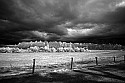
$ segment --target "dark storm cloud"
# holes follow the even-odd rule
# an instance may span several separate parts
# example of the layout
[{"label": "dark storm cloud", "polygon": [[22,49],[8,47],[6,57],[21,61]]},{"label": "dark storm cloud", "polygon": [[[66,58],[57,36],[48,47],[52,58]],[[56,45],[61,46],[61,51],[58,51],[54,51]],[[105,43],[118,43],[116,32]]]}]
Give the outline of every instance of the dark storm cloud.
[{"label": "dark storm cloud", "polygon": [[[63,35],[67,34],[67,29],[63,27],[57,26],[60,24],[65,21],[70,20],[75,18],[75,16],[70,9],[70,5],[69,1],[63,0],[65,1],[57,0],[11,0],[7,1],[3,0],[0,0],[0,26],[1,30],[0,30],[2,38],[7,39],[7,37],[14,38],[12,39],[16,38],[17,40],[17,37],[11,36],[15,34],[15,32],[21,31],[39,31],[44,32],[44,31],[48,33],[54,33],[58,35]],[[22,36],[22,37],[18,37],[21,38],[25,36],[23,36],[22,35],[23,32],[19,34],[16,35]],[[7,32],[11,33],[11,35],[4,36],[6,35],[4,34],[9,34]],[[38,36],[36,35],[35,35],[36,37]],[[72,2],[71,4],[73,4]],[[30,33],[29,34],[30,36]]]},{"label": "dark storm cloud", "polygon": [[65,40],[66,38],[69,40],[77,40],[77,38],[84,38],[93,36],[97,37],[98,36],[102,37],[103,36],[111,36],[124,34],[124,30],[125,16],[124,17],[125,11],[124,0],[0,0],[0,29],[1,35],[0,33],[0,38],[3,42],[7,39],[10,38],[14,41],[15,40],[36,40],[34,39],[40,40],[38,39],[45,40]]},{"label": "dark storm cloud", "polygon": [[116,8],[113,12],[109,12],[103,15],[105,17],[101,18],[105,21],[103,22],[114,23],[125,23],[125,7],[120,7]]},{"label": "dark storm cloud", "polygon": [[[125,24],[124,26],[125,20],[125,1],[123,0],[89,0],[91,1],[87,4],[85,4],[86,6],[86,8],[82,7],[82,9],[80,10],[86,9],[84,10],[86,11],[80,11],[82,12],[81,19],[76,20],[75,23],[76,21],[75,28],[74,26],[71,30],[70,28],[69,35],[71,37],[66,37],[65,40],[79,41],[83,41],[84,40],[93,38],[94,39],[99,38],[99,37],[103,39],[104,38],[106,37],[108,41],[109,40],[113,37],[115,40],[115,37],[117,37],[121,38],[122,41],[122,38],[124,42],[125,38],[125,34],[124,32]],[[117,38],[116,39],[117,41]]]},{"label": "dark storm cloud", "polygon": [[4,20],[0,19],[0,34],[10,32],[20,31],[33,30],[33,29],[28,26],[20,24],[6,20]]},{"label": "dark storm cloud", "polygon": [[[50,30],[48,30],[54,27],[54,29],[56,28],[56,33],[57,33],[58,35],[57,30],[59,30],[59,35],[60,33],[60,28],[57,28],[56,27],[58,26],[55,26],[65,21],[66,20],[70,20],[75,18],[75,16],[70,9],[70,5],[68,1],[64,0],[65,1],[57,0],[59,1],[55,0],[51,0],[53,1],[47,0],[8,0],[10,1],[1,0],[0,3],[1,3],[0,12],[0,18],[2,19],[11,21],[17,23],[21,25],[27,26],[31,28],[32,31],[32,29],[36,30],[49,31],[50,33]],[[62,30],[62,34],[63,34],[67,33],[65,32],[61,29]],[[55,30],[51,30],[51,32],[55,33]],[[23,28],[22,30],[24,30]],[[65,30],[66,32],[66,29]]]}]

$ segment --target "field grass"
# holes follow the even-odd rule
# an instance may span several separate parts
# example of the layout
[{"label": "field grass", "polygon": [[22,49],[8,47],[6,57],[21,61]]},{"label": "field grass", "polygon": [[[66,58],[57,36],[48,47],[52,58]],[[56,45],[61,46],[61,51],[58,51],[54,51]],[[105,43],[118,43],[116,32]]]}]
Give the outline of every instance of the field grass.
[{"label": "field grass", "polygon": [[124,55],[125,53],[124,51],[111,50],[107,51],[102,50],[100,51],[94,51],[88,52],[84,52],[68,53],[70,52],[64,53],[0,53],[0,67],[8,67],[15,66],[13,67],[17,66],[15,67],[20,66],[31,66],[32,64],[32,60],[35,59],[36,59],[36,65],[40,65],[43,66],[53,64],[58,64],[63,63],[70,62],[71,57],[75,58],[74,59],[74,61],[78,61],[82,60],[93,59],[96,57],[102,58],[105,57],[103,58],[108,57],[116,56],[118,57]]},{"label": "field grass", "polygon": [[40,71],[34,74],[24,74],[20,75],[12,76],[5,77],[0,79],[0,83],[125,83],[125,63],[121,63],[117,64],[101,66],[93,66],[85,68],[70,70],[66,70],[65,68],[65,72],[63,68],[63,72],[57,71],[59,72],[53,72],[45,73]]},{"label": "field grass", "polygon": [[[0,56],[0,83],[22,83],[22,81],[24,81],[23,83],[29,83],[54,82],[59,83],[66,82],[73,82],[75,83],[80,80],[81,82],[90,83],[94,83],[101,82],[101,81],[109,83],[110,81],[113,82],[119,83],[120,82],[124,82],[123,78],[125,77],[125,73],[124,69],[125,65],[123,60],[124,60],[123,54],[124,55],[125,55],[125,51],[113,50],[93,50],[89,52],[69,53],[6,53],[8,54],[1,53]],[[32,70],[32,60],[35,59],[36,59],[35,75],[33,75],[31,74]],[[73,71],[71,70],[70,69],[70,62],[72,56],[74,59],[73,67]],[[98,65],[95,64],[95,57],[98,57]],[[114,63],[113,58],[114,57],[116,57],[116,61]],[[20,78],[20,80],[16,80],[19,78]],[[117,76],[117,78],[114,77]],[[110,75],[109,77],[107,76]]]}]

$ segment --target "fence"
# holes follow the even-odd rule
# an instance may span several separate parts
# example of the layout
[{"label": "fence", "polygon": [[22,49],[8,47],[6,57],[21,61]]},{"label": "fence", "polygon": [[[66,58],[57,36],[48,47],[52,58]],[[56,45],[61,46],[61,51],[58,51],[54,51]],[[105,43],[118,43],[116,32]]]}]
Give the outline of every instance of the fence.
[{"label": "fence", "polygon": [[16,72],[18,71],[24,73],[31,73],[33,74],[38,71],[49,72],[55,69],[62,68],[64,68],[72,70],[76,68],[80,68],[92,66],[98,66],[102,65],[115,64],[121,62],[125,62],[125,55],[121,55],[123,56],[112,56],[108,57],[110,56],[104,57],[96,57],[98,56],[90,58],[89,58],[85,60],[84,60],[80,58],[79,60],[75,60],[75,57],[71,57],[68,61],[64,63],[54,64],[45,65],[43,66],[38,64],[39,59],[32,59],[34,60],[30,61],[31,63],[29,66],[29,64],[24,66],[18,67],[14,67],[11,63],[10,65],[11,67],[9,68],[5,67],[1,67],[0,72],[1,74],[1,71],[6,72],[12,71],[16,70]]},{"label": "fence", "polygon": [[121,62],[125,62],[125,55],[123,56],[117,56],[103,57],[97,57],[91,58],[85,61],[80,61],[74,62],[75,65],[73,66],[79,66],[79,63],[81,67],[81,64],[83,68],[84,67],[95,66],[106,65],[115,64]]}]

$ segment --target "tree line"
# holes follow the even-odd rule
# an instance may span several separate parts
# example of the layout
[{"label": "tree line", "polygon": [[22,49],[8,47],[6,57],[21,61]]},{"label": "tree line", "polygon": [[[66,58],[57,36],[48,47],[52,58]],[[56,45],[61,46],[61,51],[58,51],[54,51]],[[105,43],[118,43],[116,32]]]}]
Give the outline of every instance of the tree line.
[{"label": "tree line", "polygon": [[27,53],[34,52],[83,52],[91,50],[123,50],[125,47],[121,45],[117,44],[101,44],[85,43],[70,43],[72,42],[68,43],[67,42],[63,42],[59,41],[61,42],[53,41],[55,42],[42,41],[38,41],[32,42],[32,41],[30,42],[22,42],[13,47],[12,46],[10,47],[4,47],[0,48],[0,52],[3,53],[14,53],[29,52]]}]

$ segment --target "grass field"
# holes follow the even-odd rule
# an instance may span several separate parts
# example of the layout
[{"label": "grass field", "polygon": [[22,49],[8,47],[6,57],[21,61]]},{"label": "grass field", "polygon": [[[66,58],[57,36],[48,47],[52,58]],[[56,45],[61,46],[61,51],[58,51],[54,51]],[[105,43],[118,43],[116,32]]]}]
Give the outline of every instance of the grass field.
[{"label": "grass field", "polygon": [[[125,81],[125,73],[124,69],[125,69],[124,59],[125,51],[113,50],[93,50],[89,52],[65,53],[4,53],[6,54],[2,53],[0,55],[0,83],[41,83],[45,82],[63,83],[77,83],[75,82],[81,83],[85,82],[86,83],[105,83],[103,82],[110,83],[124,83]],[[31,74],[32,70],[32,65],[33,59],[37,59],[36,60],[35,74],[33,75]],[[70,65],[71,57],[73,57],[74,61],[73,66],[73,70],[70,70]],[[95,64],[95,57],[98,57],[98,65]],[[115,63],[113,62],[114,58],[112,57],[116,57],[116,61]]]},{"label": "grass field", "polygon": [[71,57],[75,58],[74,59],[74,61],[79,61],[84,60],[82,61],[89,59],[95,59],[95,57],[103,58],[108,57],[116,56],[119,57],[123,55],[125,55],[125,52],[124,51],[110,50],[106,50],[108,51],[101,50],[103,51],[98,51],[84,52],[68,53],[70,52],[64,53],[0,53],[0,67],[8,67],[15,66],[13,67],[22,66],[27,66],[32,65],[32,60],[35,59],[36,59],[36,65],[40,65],[43,66],[53,64],[58,64],[63,63],[70,62]]}]

